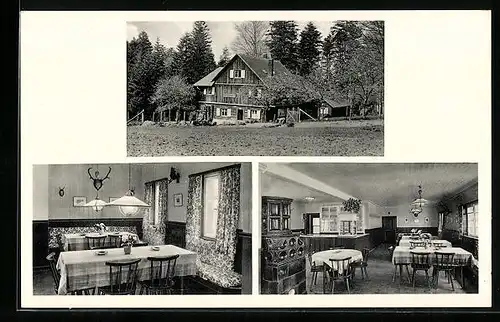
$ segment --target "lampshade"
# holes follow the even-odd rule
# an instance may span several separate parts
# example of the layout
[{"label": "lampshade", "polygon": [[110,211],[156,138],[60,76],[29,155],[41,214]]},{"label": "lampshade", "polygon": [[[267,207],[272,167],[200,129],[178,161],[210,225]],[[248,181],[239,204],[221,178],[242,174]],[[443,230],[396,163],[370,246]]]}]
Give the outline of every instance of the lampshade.
[{"label": "lampshade", "polygon": [[136,214],[140,207],[149,207],[149,205],[134,196],[132,191],[129,190],[126,195],[113,201],[113,202],[108,203],[107,206],[118,206],[120,210],[121,213],[125,215],[131,215]]},{"label": "lampshade", "polygon": [[411,213],[415,216],[417,216],[422,212],[422,208],[419,208],[415,207],[411,209],[410,212]]},{"label": "lampshade", "polygon": [[102,211],[103,207],[107,205],[107,203],[103,201],[96,197],[96,198],[86,203],[84,206],[88,207],[92,207],[96,212]]}]

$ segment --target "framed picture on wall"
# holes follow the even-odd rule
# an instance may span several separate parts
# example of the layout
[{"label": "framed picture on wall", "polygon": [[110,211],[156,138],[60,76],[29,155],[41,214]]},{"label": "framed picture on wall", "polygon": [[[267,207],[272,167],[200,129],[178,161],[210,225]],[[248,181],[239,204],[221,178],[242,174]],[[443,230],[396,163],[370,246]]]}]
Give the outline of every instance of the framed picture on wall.
[{"label": "framed picture on wall", "polygon": [[182,207],[183,205],[183,197],[182,193],[177,193],[179,194],[174,194],[174,206],[177,207]]},{"label": "framed picture on wall", "polygon": [[109,203],[110,203],[120,198],[116,197],[109,197]]},{"label": "framed picture on wall", "polygon": [[73,199],[73,206],[76,207],[80,207],[84,206],[87,202],[87,201],[86,197],[78,196],[74,196]]}]

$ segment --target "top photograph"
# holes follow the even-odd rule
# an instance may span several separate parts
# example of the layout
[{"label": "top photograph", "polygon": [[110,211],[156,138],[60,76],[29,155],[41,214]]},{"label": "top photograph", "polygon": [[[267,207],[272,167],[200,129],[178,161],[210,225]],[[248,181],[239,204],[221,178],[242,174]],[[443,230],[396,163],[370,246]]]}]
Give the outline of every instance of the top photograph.
[{"label": "top photograph", "polygon": [[127,157],[191,156],[384,156],[384,21],[339,20],[335,21],[131,21],[127,22],[127,104],[126,108],[127,144]]}]

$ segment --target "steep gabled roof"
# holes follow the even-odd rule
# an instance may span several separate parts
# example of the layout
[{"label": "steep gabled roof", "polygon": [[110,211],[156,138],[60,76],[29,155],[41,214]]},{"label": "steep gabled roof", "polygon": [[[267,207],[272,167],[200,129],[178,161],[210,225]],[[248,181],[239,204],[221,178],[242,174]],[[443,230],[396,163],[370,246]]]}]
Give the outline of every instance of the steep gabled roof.
[{"label": "steep gabled roof", "polygon": [[[236,53],[224,67],[219,67],[195,83],[194,86],[200,87],[209,86],[213,86],[216,78],[220,75],[223,70],[228,66],[239,56],[245,64],[252,70],[263,83],[265,83],[267,77],[271,76],[270,67],[270,59],[250,57],[249,55],[237,54]],[[274,75],[281,75],[279,74],[287,75],[291,74],[282,63],[278,60],[274,60],[273,65]]]},{"label": "steep gabled roof", "polygon": [[[270,59],[252,57],[247,55],[239,54],[239,56],[256,75],[265,83],[267,77],[271,76],[270,65]],[[289,75],[292,73],[287,70],[285,66],[278,60],[274,60],[273,65],[274,74],[277,75]]]},{"label": "steep gabled roof", "polygon": [[215,78],[217,77],[219,73],[223,68],[224,67],[218,67],[207,75],[195,83],[194,86],[199,87],[209,87],[213,86]]}]

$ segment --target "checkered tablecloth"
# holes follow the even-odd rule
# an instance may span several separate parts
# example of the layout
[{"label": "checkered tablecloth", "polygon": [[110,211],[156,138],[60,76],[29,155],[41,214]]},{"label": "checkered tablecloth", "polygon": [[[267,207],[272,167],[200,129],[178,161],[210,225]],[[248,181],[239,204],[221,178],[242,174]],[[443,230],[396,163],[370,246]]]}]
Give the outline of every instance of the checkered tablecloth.
[{"label": "checkered tablecloth", "polygon": [[[64,251],[73,251],[86,250],[86,240],[85,236],[88,235],[99,236],[103,236],[98,233],[72,233],[70,234],[64,234],[62,237]],[[105,235],[113,234],[128,235],[132,235],[136,236],[137,240],[139,240],[138,236],[135,234],[127,232],[122,232],[118,233],[105,233]],[[111,239],[106,236],[105,243],[105,247],[111,247]]]},{"label": "checkered tablecloth", "polygon": [[469,252],[461,248],[457,247],[448,247],[437,250],[433,248],[429,248],[417,247],[411,250],[409,247],[398,246],[394,249],[392,261],[393,265],[408,264],[408,266],[411,262],[411,256],[410,251],[419,252],[430,252],[430,263],[431,265],[435,264],[436,260],[434,253],[438,252],[455,253],[453,261],[455,266],[466,266],[470,265],[473,255]]},{"label": "checkered tablecloth", "polygon": [[[363,258],[361,251],[356,250],[352,249],[338,249],[336,250],[328,250],[317,252],[312,255],[312,260],[315,265],[323,265],[323,262],[334,269],[332,270],[338,271],[338,268],[335,262],[333,262],[333,267],[330,259],[342,259],[347,257],[351,257],[350,263],[361,262]],[[341,269],[338,273],[342,273]]]},{"label": "checkered tablecloth", "polygon": [[[185,276],[196,275],[196,263],[197,253],[172,245],[162,245],[158,251],[152,250],[151,246],[133,247],[130,255],[125,254],[123,248],[112,248],[107,250],[107,254],[102,256],[96,255],[96,251],[92,250],[61,252],[57,263],[57,267],[60,271],[61,277],[58,293],[61,296],[76,290],[109,285],[109,266],[105,266],[105,262],[116,260],[141,259],[138,265],[138,276],[139,280],[148,280],[150,264],[146,258],[150,256],[169,256],[179,254],[176,264],[175,276]],[[125,275],[128,270],[124,270]]]},{"label": "checkered tablecloth", "polygon": [[[440,244],[444,247],[452,247],[452,243],[446,240],[431,240],[431,242],[433,245]],[[403,240],[403,239],[399,242],[399,246],[406,247],[410,247],[410,242],[413,240],[407,239]],[[416,242],[420,242],[423,240],[416,240]]]}]

